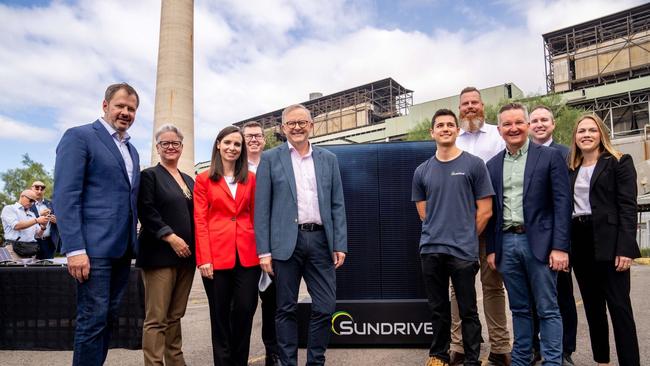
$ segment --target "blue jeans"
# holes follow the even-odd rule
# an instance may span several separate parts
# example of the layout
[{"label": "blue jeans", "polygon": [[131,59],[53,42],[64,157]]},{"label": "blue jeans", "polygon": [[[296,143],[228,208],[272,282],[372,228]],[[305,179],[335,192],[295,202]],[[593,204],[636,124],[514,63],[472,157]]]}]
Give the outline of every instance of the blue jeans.
[{"label": "blue jeans", "polygon": [[103,258],[90,258],[90,275],[88,280],[77,284],[77,313],[74,345],[73,366],[95,365],[99,366],[103,364],[108,352],[111,331],[114,321],[117,317],[120,302],[128,281],[130,270],[130,261],[128,257],[117,259]]},{"label": "blue jeans", "polygon": [[540,349],[545,365],[555,365],[560,366],[562,362],[562,320],[557,302],[557,292],[556,288],[557,274],[549,268],[548,263],[542,262],[534,257],[525,234],[504,233],[502,245],[502,254],[498,269],[502,274],[508,294],[510,308],[512,313],[514,340],[512,352],[512,366],[528,366],[532,358],[532,342],[533,332],[532,303],[536,304],[536,310],[540,320]]}]

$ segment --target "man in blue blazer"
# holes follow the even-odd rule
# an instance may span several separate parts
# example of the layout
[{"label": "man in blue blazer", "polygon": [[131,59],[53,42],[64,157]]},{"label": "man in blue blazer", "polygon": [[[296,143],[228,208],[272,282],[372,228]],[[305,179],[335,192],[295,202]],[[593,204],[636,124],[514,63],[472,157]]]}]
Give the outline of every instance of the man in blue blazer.
[{"label": "man in blue blazer", "polygon": [[336,278],[335,269],[343,264],[347,250],[347,233],[343,191],[337,158],[332,153],[311,144],[308,139],[313,126],[313,121],[309,110],[301,105],[291,105],[284,110],[282,116],[282,128],[287,138],[287,142],[263,154],[256,174],[255,221],[256,245],[262,269],[275,277],[277,296],[276,328],[280,360],[283,366],[295,366],[297,362],[297,327],[296,316],[298,293],[301,277],[305,280],[312,299],[307,356],[307,365],[323,365],[330,334],[330,321],[336,305]]},{"label": "man in blue blazer", "polygon": [[[571,354],[576,351],[577,325],[577,313],[574,295],[573,284],[571,269],[565,272],[563,271],[558,272],[557,283],[557,299],[562,318],[563,328],[563,364],[566,366],[574,366]],[[560,151],[564,160],[568,162],[569,148],[554,141],[553,134],[556,124],[552,110],[548,107],[544,105],[538,105],[533,107],[530,113],[530,135],[531,141],[537,144],[554,148]],[[535,315],[534,320],[534,328],[533,347],[536,362],[541,360],[539,341],[539,320]]]},{"label": "man in blue blazer", "polygon": [[54,207],[58,217],[58,226],[62,244],[61,252],[67,256],[69,273],[78,281],[77,292],[77,314],[74,347],[73,365],[102,365],[107,355],[112,324],[117,315],[118,306],[129,276],[131,258],[137,249],[136,229],[137,217],[137,197],[140,177],[138,152],[129,142],[128,128],[133,124],[139,101],[136,91],[127,83],[111,85],[107,88],[102,106],[105,115],[92,123],[68,129],[60,140],[57,150],[54,180]]},{"label": "man in blue blazer", "polygon": [[528,366],[532,359],[532,341],[533,323],[530,305],[534,302],[540,322],[542,356],[548,365],[562,365],[562,320],[557,303],[556,280],[558,271],[568,271],[569,232],[572,204],[566,163],[558,150],[538,145],[528,140],[529,117],[524,105],[517,103],[503,105],[499,112],[499,131],[506,144],[506,149],[488,161],[487,166],[495,192],[494,212],[487,229],[487,258],[489,265],[502,273],[508,294],[513,321],[514,341],[512,355],[512,365]]}]

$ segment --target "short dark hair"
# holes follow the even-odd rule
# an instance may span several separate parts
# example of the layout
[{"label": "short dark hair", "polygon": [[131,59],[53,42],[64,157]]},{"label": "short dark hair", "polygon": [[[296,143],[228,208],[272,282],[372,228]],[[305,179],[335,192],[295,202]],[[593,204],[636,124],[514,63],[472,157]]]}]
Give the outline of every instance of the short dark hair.
[{"label": "short dark hair", "polygon": [[481,97],[481,93],[480,92],[477,88],[472,86],[469,86],[462,89],[459,95],[461,96],[464,94],[472,92],[475,92],[479,94],[479,97]]},{"label": "short dark hair", "polygon": [[242,131],[246,129],[247,128],[254,128],[258,127],[262,129],[263,130],[262,124],[256,121],[249,121],[245,123],[244,124],[242,127]]},{"label": "short dark hair", "polygon": [[431,128],[433,128],[435,123],[436,118],[440,117],[441,116],[452,116],[457,127],[458,127],[458,121],[457,117],[454,112],[448,109],[443,108],[436,111],[433,116],[431,120]]},{"label": "short dark hair", "polygon": [[530,111],[530,113],[538,109],[542,109],[548,111],[551,115],[553,122],[555,118],[553,112],[548,106],[541,104],[534,106]]},{"label": "short dark hair", "polygon": [[499,126],[501,123],[501,117],[500,117],[503,112],[511,110],[519,110],[523,111],[526,122],[529,122],[529,116],[527,108],[524,104],[516,102],[513,102],[505,104],[499,109],[497,116]]},{"label": "short dark hair", "polygon": [[139,96],[135,89],[126,82],[121,82],[123,83],[118,83],[110,85],[106,88],[104,100],[108,103],[118,91],[124,89],[127,93],[127,95],[135,95],[136,99],[136,109],[139,105]]},{"label": "short dark hair", "polygon": [[237,133],[241,136],[242,144],[241,153],[235,164],[235,182],[245,183],[248,175],[248,167],[247,152],[244,146],[244,138],[243,134],[239,128],[235,126],[228,126],[220,131],[214,142],[209,173],[209,177],[212,181],[216,182],[223,177],[224,173],[223,165],[221,159],[220,151],[218,147],[219,142],[228,135],[233,133]]}]

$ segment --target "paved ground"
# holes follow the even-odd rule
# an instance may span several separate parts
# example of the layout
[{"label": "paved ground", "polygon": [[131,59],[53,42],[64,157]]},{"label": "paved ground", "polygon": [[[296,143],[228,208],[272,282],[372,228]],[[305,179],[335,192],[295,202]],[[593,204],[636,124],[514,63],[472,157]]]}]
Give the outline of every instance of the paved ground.
[{"label": "paved ground", "polygon": [[[207,304],[200,279],[196,276],[187,313],[183,321],[184,349],[188,366],[212,365],[212,357],[209,330],[209,318]],[[356,365],[375,364],[399,366],[404,365],[423,365],[427,354],[426,350],[420,349],[330,349],[327,353],[327,365]],[[639,339],[642,365],[650,365],[650,305],[650,266],[636,265],[632,269],[632,298]],[[35,351],[0,351],[0,366],[39,365],[70,365],[72,353],[67,351],[57,352]],[[579,318],[578,339],[578,350],[574,355],[575,365],[594,365],[589,344],[588,331],[580,296],[576,285],[576,297]],[[141,351],[117,349],[109,352],[106,364],[118,366],[139,365],[143,364]],[[260,334],[260,313],[259,308],[255,318],[252,340],[249,365],[259,366],[263,364],[264,351]],[[612,365],[617,365],[613,339],[610,333],[610,342],[612,350]],[[304,349],[299,353],[300,361],[304,365]],[[484,346],[483,359],[488,351]],[[483,339],[487,339],[486,333]]]}]

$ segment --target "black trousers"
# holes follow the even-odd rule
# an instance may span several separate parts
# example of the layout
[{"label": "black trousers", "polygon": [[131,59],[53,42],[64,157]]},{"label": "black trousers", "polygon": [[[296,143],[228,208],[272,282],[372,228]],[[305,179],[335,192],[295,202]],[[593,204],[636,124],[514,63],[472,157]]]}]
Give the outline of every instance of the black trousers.
[{"label": "black trousers", "polygon": [[[571,271],[567,272],[558,272],[557,279],[557,299],[562,319],[563,331],[563,354],[570,354],[576,351],[577,325],[577,313],[574,295],[573,294],[574,289]],[[537,312],[533,312],[534,329],[533,336],[533,349],[540,352],[540,344],[539,335],[540,331],[539,318]]]},{"label": "black trousers", "polygon": [[276,328],[275,319],[277,306],[276,301],[276,287],[275,282],[272,282],[265,291],[258,293],[261,301],[262,319],[262,339],[265,347],[265,351],[267,356],[278,354],[278,348],[276,334]]},{"label": "black trousers", "polygon": [[258,291],[257,286],[261,270],[259,266],[249,267],[242,267],[237,258],[235,268],[227,270],[215,270],[212,280],[205,281],[204,285],[212,284],[212,292],[206,291],[209,299],[214,364],[218,366],[246,366],[248,362],[252,324],[257,304]]},{"label": "black trousers", "polygon": [[465,354],[465,365],[480,365],[479,361],[481,338],[481,326],[477,310],[475,284],[475,278],[480,266],[478,261],[466,261],[447,254],[421,254],[421,267],[430,310],[432,315],[433,340],[428,354],[449,363],[449,357],[448,353],[451,340],[451,307],[449,297],[449,283],[450,277],[454,288],[459,310],[463,343]]},{"label": "black trousers", "polygon": [[617,272],[614,265],[614,261],[596,261],[594,257],[594,248],[592,222],[582,223],[574,220],[572,224],[572,252],[571,259],[583,301],[588,324],[594,361],[601,363],[609,363],[610,357],[607,311],[609,309],[614,335],[619,365],[624,366],[638,366],[640,362],[638,342],[636,330],[630,298],[630,271]]}]

